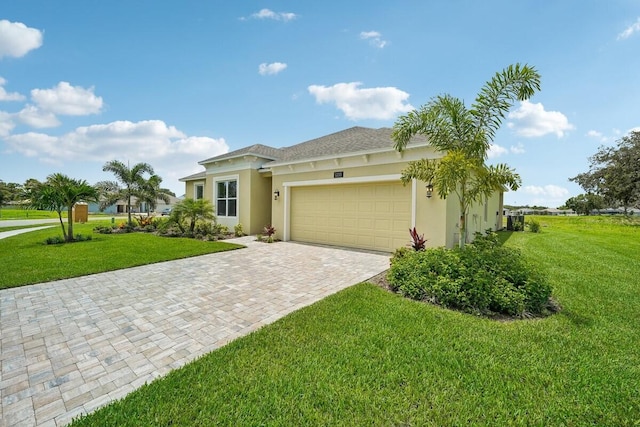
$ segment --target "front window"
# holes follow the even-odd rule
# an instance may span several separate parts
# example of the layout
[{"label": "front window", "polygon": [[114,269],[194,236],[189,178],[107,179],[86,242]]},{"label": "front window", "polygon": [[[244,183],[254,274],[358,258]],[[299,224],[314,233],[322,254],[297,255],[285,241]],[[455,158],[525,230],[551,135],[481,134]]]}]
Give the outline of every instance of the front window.
[{"label": "front window", "polygon": [[196,184],[198,185],[195,185],[195,199],[198,200],[203,199],[204,197],[204,185],[200,184]]},{"label": "front window", "polygon": [[218,181],[217,184],[216,210],[217,216],[228,217],[235,217],[237,214],[237,180],[228,180],[226,181]]}]

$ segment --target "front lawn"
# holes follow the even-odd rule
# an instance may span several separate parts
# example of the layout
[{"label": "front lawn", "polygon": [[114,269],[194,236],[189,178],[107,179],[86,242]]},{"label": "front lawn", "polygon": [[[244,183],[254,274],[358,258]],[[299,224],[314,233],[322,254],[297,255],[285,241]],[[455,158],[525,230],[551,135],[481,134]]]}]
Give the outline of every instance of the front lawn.
[{"label": "front lawn", "polygon": [[555,297],[563,308],[561,312],[543,319],[499,322],[402,298],[371,284],[360,284],[321,301],[214,352],[130,394],[128,397],[76,422],[73,426],[202,425],[346,425],[391,425],[436,426],[451,425],[628,426],[640,424],[640,327],[640,227],[605,219],[579,218],[539,218],[543,232],[504,234],[507,246],[518,247],[549,274]]},{"label": "front lawn", "polygon": [[92,240],[58,245],[43,245],[47,237],[63,236],[59,224],[52,224],[51,228],[26,233],[0,240],[0,258],[2,262],[0,273],[0,289],[78,276],[211,253],[239,248],[242,246],[223,242],[209,242],[184,238],[166,238],[144,233],[102,234],[92,233],[93,228],[99,225],[112,225],[109,221],[92,221],[86,224],[74,224],[74,233],[92,236]]}]

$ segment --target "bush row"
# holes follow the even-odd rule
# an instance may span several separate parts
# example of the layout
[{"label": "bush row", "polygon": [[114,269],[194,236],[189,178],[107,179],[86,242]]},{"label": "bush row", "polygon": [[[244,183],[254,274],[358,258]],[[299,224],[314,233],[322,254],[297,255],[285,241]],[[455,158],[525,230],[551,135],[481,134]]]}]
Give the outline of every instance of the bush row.
[{"label": "bush row", "polygon": [[447,307],[473,313],[482,314],[500,313],[512,316],[524,316],[530,314],[543,314],[546,310],[552,290],[544,275],[524,259],[516,249],[500,247],[495,232],[485,235],[478,235],[473,243],[461,248],[449,249],[437,248],[420,251],[412,251],[404,248],[397,251],[392,258],[388,279],[391,289],[413,299],[427,301]]}]

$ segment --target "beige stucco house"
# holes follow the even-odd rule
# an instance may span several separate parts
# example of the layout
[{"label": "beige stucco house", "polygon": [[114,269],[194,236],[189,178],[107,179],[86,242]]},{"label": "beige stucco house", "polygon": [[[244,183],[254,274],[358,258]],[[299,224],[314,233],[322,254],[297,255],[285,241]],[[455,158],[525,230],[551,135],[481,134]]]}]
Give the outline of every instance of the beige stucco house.
[{"label": "beige stucco house", "polygon": [[[443,200],[435,195],[428,198],[424,183],[415,181],[405,187],[400,180],[400,174],[408,161],[441,156],[421,136],[415,137],[401,154],[394,150],[390,128],[377,129],[355,127],[285,148],[274,148],[258,144],[201,161],[204,171],[181,179],[186,184],[186,197],[210,199],[213,203],[218,222],[231,228],[240,222],[247,233],[260,234],[267,223],[275,226],[278,239],[391,252],[410,243],[409,230],[413,226],[428,239],[428,246],[454,246],[458,239],[458,202],[455,195]],[[469,237],[475,232],[502,228],[502,193],[500,192],[472,208],[467,219]]]}]

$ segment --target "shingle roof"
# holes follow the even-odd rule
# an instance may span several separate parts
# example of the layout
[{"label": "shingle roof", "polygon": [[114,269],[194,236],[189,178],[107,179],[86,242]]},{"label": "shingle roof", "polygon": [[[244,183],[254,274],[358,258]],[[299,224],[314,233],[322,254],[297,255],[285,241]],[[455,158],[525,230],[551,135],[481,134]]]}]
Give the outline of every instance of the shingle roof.
[{"label": "shingle roof", "polygon": [[[277,148],[256,144],[198,162],[202,165],[217,161],[240,157],[246,155],[252,155],[273,160],[265,165],[266,166],[303,160],[357,153],[375,150],[392,149],[393,143],[391,136],[392,128],[383,128],[375,129],[356,126],[345,130],[297,144],[289,147]],[[427,143],[427,138],[421,135],[415,135],[408,146]],[[197,174],[180,179],[183,180],[191,180],[201,177]]]},{"label": "shingle roof", "polygon": [[271,147],[260,144],[254,144],[254,145],[236,150],[198,162],[202,164],[210,163],[214,161],[224,160],[238,157],[246,155],[253,155],[264,158],[275,160],[281,158],[281,149]]},{"label": "shingle roof", "polygon": [[205,179],[206,177],[206,171],[202,171],[179,179],[181,181],[187,181],[199,179]]},{"label": "shingle roof", "polygon": [[[271,163],[283,163],[301,160],[355,153],[380,149],[392,149],[393,143],[391,138],[392,128],[383,128],[375,129],[355,126],[351,128],[318,138],[314,139],[289,147],[282,148],[282,157]],[[412,139],[410,145],[422,143],[426,144],[427,140],[424,136],[418,135]]]}]

